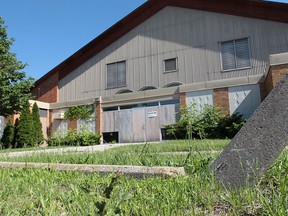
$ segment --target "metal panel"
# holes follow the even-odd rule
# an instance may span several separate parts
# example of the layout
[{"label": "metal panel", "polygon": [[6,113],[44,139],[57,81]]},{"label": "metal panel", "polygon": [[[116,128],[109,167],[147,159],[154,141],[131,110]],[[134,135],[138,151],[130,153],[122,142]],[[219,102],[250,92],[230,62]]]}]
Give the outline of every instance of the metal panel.
[{"label": "metal panel", "polygon": [[157,107],[154,107],[150,108],[146,108],[146,137],[145,141],[148,142],[155,141],[159,141],[161,138],[161,134],[159,116],[159,108]]},{"label": "metal panel", "polygon": [[53,119],[52,126],[52,133],[54,134],[55,132],[60,134],[61,136],[65,136],[66,132],[67,134],[68,128],[68,120],[61,120],[55,119],[54,121]]},{"label": "metal panel", "polygon": [[119,111],[119,142],[122,143],[129,143],[133,142],[133,138],[132,123],[133,125],[132,118],[132,110],[125,110],[123,111]]},{"label": "metal panel", "polygon": [[[288,24],[210,12],[182,8],[166,7],[135,28],[92,58],[76,69],[71,73],[59,81],[59,101],[75,100],[84,99],[90,97],[109,96],[114,94],[120,89],[106,89],[106,65],[113,62],[126,61],[127,71],[127,88],[136,91],[144,86],[151,86],[162,87],[166,84],[175,81],[181,81],[185,83],[206,82],[204,81],[218,80],[264,74],[269,55],[288,51]],[[252,67],[244,70],[232,70],[228,72],[221,72],[220,48],[218,43],[243,38],[249,38],[251,51],[251,63]],[[171,73],[164,73],[163,61],[168,58],[174,58],[178,57],[178,71]]]},{"label": "metal panel", "polygon": [[205,91],[200,91],[190,92],[186,93],[186,102],[187,106],[195,105],[195,109],[200,110],[206,105],[213,105],[213,90],[203,90]]},{"label": "metal panel", "polygon": [[176,122],[179,117],[179,115],[180,105],[164,105],[159,107],[159,116],[160,126],[161,128],[165,125],[176,123]]},{"label": "metal panel", "polygon": [[133,109],[132,112],[132,123],[131,128],[133,135],[133,142],[141,142],[145,141],[145,110],[143,109]]},{"label": "metal panel", "polygon": [[260,89],[258,84],[254,85],[250,85],[234,87],[230,87],[229,90],[229,98],[230,114],[236,113],[238,112],[243,115],[244,118],[248,118],[251,116],[261,103]]},{"label": "metal panel", "polygon": [[91,118],[87,119],[80,119],[78,120],[77,129],[78,132],[84,131],[88,131],[92,133],[95,133],[96,129],[96,119],[94,118]]}]

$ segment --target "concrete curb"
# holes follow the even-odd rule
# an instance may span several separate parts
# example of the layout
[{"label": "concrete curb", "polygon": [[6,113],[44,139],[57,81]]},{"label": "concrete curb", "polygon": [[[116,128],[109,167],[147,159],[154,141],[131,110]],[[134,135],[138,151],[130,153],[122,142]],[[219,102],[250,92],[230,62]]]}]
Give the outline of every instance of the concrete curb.
[{"label": "concrete curb", "polygon": [[66,164],[44,163],[36,163],[14,162],[0,162],[0,168],[40,168],[56,170],[61,171],[79,171],[87,173],[109,174],[113,173],[126,175],[133,176],[139,178],[147,177],[160,176],[165,176],[174,177],[178,176],[185,175],[185,171],[183,167],[154,167],[142,166],[108,165],[98,165],[76,164]]}]

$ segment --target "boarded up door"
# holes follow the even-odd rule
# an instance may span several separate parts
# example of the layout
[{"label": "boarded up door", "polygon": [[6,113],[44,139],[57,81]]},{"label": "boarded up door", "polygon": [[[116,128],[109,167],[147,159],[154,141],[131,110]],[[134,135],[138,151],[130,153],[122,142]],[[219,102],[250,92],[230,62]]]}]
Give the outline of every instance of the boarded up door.
[{"label": "boarded up door", "polygon": [[179,105],[164,105],[166,106],[144,108],[124,110],[118,111],[109,111],[103,113],[103,133],[115,132],[119,132],[119,143],[144,142],[161,141],[161,126],[168,124],[176,123],[177,116],[176,114],[179,110]]},{"label": "boarded up door", "polygon": [[134,109],[133,111],[132,109],[133,115],[132,126],[131,130],[133,131],[133,142],[141,142],[145,141],[145,110],[143,109]]},{"label": "boarded up door", "polygon": [[144,141],[148,142],[155,141],[160,141],[161,139],[161,131],[159,117],[159,107],[153,107],[151,108],[146,108],[146,140]]},{"label": "boarded up door", "polygon": [[118,118],[119,126],[119,142],[122,143],[129,143],[133,142],[133,132],[131,128],[132,122],[132,110],[122,110],[124,111],[119,111],[119,120]]}]

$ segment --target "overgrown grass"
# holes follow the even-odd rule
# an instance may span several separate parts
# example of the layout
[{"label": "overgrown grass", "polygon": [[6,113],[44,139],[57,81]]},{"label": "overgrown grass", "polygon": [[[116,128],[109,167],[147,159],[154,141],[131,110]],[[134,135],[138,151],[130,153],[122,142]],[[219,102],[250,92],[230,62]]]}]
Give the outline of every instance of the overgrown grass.
[{"label": "overgrown grass", "polygon": [[[113,157],[118,157],[116,161],[125,163],[125,156],[119,157],[125,152],[133,155],[133,163],[137,161],[136,155],[138,155],[138,160],[151,157],[160,159],[152,160],[154,164],[158,160],[163,162],[169,160],[176,165],[182,156],[182,161],[186,160],[186,168],[192,166],[194,170],[190,170],[188,175],[174,178],[161,177],[141,179],[115,175],[101,176],[97,174],[88,174],[77,172],[61,172],[43,169],[0,169],[0,211],[0,215],[97,215],[101,214],[113,215],[117,214],[124,215],[251,215],[288,215],[287,185],[288,179],[288,151],[286,150],[266,174],[257,186],[233,191],[223,189],[215,180],[213,176],[208,172],[209,164],[208,158],[216,157],[206,152],[210,148],[209,144],[200,150],[205,152],[193,154],[179,155],[178,159],[162,153],[167,151],[172,152],[194,150],[189,147],[185,150],[184,146],[173,148],[181,143],[172,144],[167,143],[154,145],[122,147],[101,153],[112,161]],[[92,153],[89,160],[95,162],[100,155]],[[75,153],[70,157],[68,153],[62,163],[75,157]],[[76,158],[74,162],[81,161],[81,156],[90,155],[86,153]]]},{"label": "overgrown grass", "polygon": [[211,162],[220,152],[219,150],[223,149],[227,144],[228,140],[200,140],[196,141],[177,141],[158,144],[147,144],[131,146],[125,146],[108,150],[104,152],[95,152],[91,153],[87,152],[81,153],[65,153],[61,154],[49,153],[35,154],[26,156],[13,158],[14,157],[0,157],[0,160],[5,161],[30,162],[55,163],[89,164],[123,165],[155,166],[168,166],[185,167],[187,173],[191,173],[203,166]]}]

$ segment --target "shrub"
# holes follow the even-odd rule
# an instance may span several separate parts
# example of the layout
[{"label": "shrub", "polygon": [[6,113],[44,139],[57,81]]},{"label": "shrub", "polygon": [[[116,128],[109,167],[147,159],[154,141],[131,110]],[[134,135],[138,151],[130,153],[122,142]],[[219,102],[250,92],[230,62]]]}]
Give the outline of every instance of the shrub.
[{"label": "shrub", "polygon": [[10,119],[9,119],[7,124],[4,129],[2,139],[1,137],[2,148],[12,148],[14,145],[14,127]]},{"label": "shrub", "polygon": [[63,139],[62,134],[60,130],[58,130],[54,132],[53,136],[50,137],[47,142],[49,146],[62,146],[63,144]]},{"label": "shrub", "polygon": [[165,126],[167,130],[167,134],[169,138],[184,139],[190,139],[194,138],[199,139],[208,138],[212,139],[221,138],[233,138],[245,123],[242,117],[239,113],[234,114],[231,116],[223,113],[219,107],[205,105],[202,110],[195,109],[195,103],[189,107],[181,107],[180,114],[181,117],[177,123]]},{"label": "shrub", "polygon": [[95,134],[90,132],[85,128],[81,128],[81,132],[78,134],[78,138],[80,146],[82,146],[95,145],[100,144],[100,140],[101,136],[99,134]]},{"label": "shrub", "polygon": [[36,144],[40,144],[44,139],[42,129],[42,125],[40,120],[39,109],[36,103],[34,103],[32,109],[32,113],[33,129],[33,136]]},{"label": "shrub", "polygon": [[53,146],[82,146],[95,145],[100,144],[100,140],[101,136],[99,134],[95,134],[85,130],[81,130],[81,132],[77,134],[77,131],[73,130],[68,130],[65,136],[63,137],[62,138],[61,133],[57,132],[54,133],[52,137],[48,140],[48,145]]},{"label": "shrub", "polygon": [[22,109],[19,122],[17,127],[16,129],[17,133],[15,134],[16,146],[18,148],[35,146],[36,145],[34,137],[34,134],[33,129],[34,131],[32,116],[29,108],[29,104],[27,103]]}]

